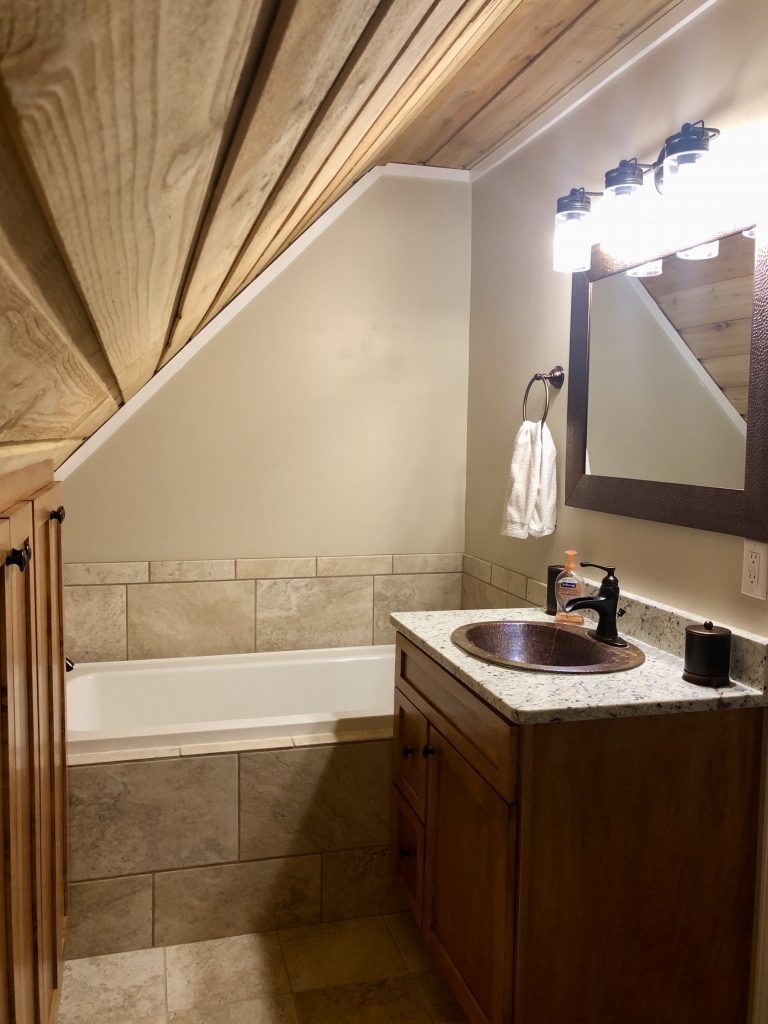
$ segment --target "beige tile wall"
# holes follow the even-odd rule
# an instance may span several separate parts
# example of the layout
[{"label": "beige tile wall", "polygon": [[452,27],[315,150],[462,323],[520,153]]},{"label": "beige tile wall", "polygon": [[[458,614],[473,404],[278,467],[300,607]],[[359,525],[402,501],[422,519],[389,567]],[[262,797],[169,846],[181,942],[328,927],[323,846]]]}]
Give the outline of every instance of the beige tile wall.
[{"label": "beige tile wall", "polygon": [[65,619],[67,654],[76,662],[187,656],[392,643],[394,635],[388,617],[393,610],[440,610],[460,607],[462,586],[462,554],[404,554],[65,564]]},{"label": "beige tile wall", "polygon": [[543,608],[546,604],[546,584],[500,566],[490,563],[465,552],[463,559],[462,594],[461,607],[467,609],[538,606]]},{"label": "beige tile wall", "polygon": [[68,957],[77,958],[401,911],[402,901],[392,884],[388,864],[391,773],[391,740],[294,749],[73,767],[69,771],[70,807],[71,907]]}]

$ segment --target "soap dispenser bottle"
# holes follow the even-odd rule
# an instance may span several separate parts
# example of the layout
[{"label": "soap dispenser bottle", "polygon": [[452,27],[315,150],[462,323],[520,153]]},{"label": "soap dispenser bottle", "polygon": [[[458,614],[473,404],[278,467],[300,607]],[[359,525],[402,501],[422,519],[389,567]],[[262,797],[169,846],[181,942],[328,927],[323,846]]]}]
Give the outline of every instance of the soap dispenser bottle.
[{"label": "soap dispenser bottle", "polygon": [[555,617],[556,621],[570,622],[576,624],[584,624],[583,616],[577,613],[566,613],[565,606],[568,601],[584,596],[584,579],[577,573],[575,560],[577,552],[573,550],[565,550],[566,560],[564,569],[557,577],[555,583],[555,589],[558,611]]}]

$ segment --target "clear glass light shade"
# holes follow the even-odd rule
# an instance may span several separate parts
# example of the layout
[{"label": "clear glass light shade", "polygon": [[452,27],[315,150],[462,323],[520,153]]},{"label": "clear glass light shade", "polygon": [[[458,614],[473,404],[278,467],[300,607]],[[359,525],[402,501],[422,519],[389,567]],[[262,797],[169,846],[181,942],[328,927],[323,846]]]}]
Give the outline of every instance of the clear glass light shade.
[{"label": "clear glass light shade", "polygon": [[640,278],[660,276],[663,272],[663,260],[658,259],[627,270],[627,276]]},{"label": "clear glass light shade", "polygon": [[573,273],[589,269],[591,262],[592,228],[590,212],[582,210],[559,211],[555,217],[555,228],[553,250],[553,265],[556,272]]},{"label": "clear glass light shade", "polygon": [[638,243],[638,236],[643,226],[643,185],[638,183],[627,183],[606,188],[599,207],[599,225],[598,230],[601,249],[607,254],[620,259],[630,259]]},{"label": "clear glass light shade", "polygon": [[680,259],[689,260],[704,260],[717,258],[719,251],[719,240],[714,241],[695,246],[686,250],[679,251],[677,255]]},{"label": "clear glass light shade", "polygon": [[675,154],[666,157],[663,163],[663,187],[665,196],[671,197],[684,192],[688,194],[705,186],[710,154],[706,151],[697,150]]}]

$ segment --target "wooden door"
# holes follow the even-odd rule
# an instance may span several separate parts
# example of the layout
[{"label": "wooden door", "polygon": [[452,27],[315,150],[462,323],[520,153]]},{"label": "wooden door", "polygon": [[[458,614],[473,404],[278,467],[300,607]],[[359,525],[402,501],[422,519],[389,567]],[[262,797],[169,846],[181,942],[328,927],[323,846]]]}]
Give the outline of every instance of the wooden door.
[{"label": "wooden door", "polygon": [[426,801],[427,766],[422,754],[427,741],[427,719],[397,687],[395,693],[395,718],[393,752],[393,776],[395,784],[422,821],[425,813]]},{"label": "wooden door", "polygon": [[516,832],[516,812],[430,723],[427,753],[429,761],[424,916],[424,933],[428,945],[471,1021],[481,1024],[507,1024],[511,1019],[511,984]]},{"label": "wooden door", "polygon": [[54,1019],[58,1007],[63,961],[66,913],[66,816],[65,717],[61,587],[61,535],[60,486],[53,484],[33,496],[34,534],[34,569],[36,598],[38,674],[33,699],[34,750],[33,765],[34,794],[33,829],[35,864],[37,985],[41,1023]]},{"label": "wooden door", "polygon": [[395,787],[393,791],[391,864],[393,873],[398,880],[407,903],[418,924],[422,924],[424,866],[424,846],[425,828],[408,803]]},{"label": "wooden door", "polygon": [[38,1018],[35,945],[35,897],[33,883],[33,843],[31,817],[33,798],[32,764],[34,744],[30,695],[36,685],[36,657],[34,648],[36,631],[34,577],[28,563],[32,548],[33,523],[31,503],[24,502],[14,506],[0,518],[0,535],[3,539],[0,549],[0,643],[2,699],[0,703],[0,755],[2,759],[3,871],[3,898],[5,913],[5,986],[8,996],[9,1017],[13,1024],[33,1024]]}]

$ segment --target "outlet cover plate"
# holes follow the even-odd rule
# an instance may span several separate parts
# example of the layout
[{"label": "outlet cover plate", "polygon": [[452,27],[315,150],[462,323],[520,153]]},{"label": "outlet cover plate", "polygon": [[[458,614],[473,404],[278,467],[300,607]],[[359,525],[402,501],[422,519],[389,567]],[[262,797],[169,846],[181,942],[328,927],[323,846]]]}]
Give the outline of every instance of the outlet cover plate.
[{"label": "outlet cover plate", "polygon": [[744,544],[744,554],[742,576],[742,593],[765,601],[768,579],[768,544],[745,539]]}]

